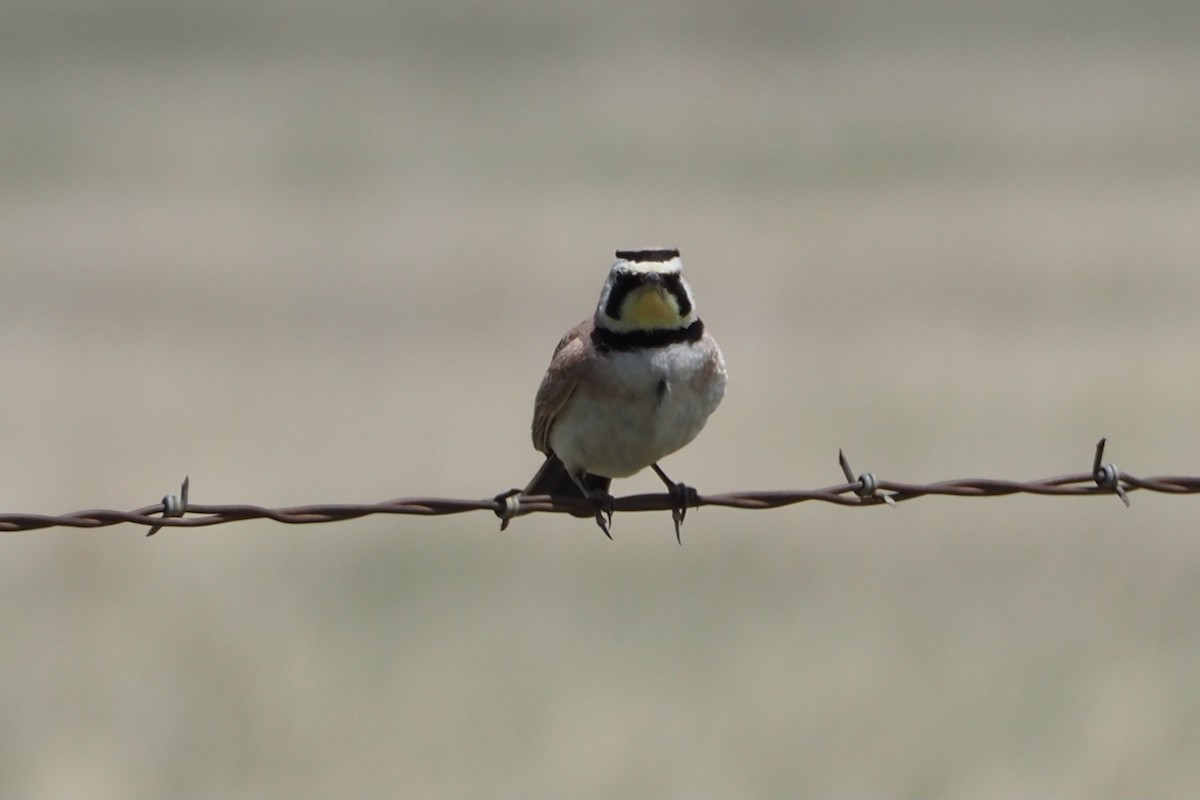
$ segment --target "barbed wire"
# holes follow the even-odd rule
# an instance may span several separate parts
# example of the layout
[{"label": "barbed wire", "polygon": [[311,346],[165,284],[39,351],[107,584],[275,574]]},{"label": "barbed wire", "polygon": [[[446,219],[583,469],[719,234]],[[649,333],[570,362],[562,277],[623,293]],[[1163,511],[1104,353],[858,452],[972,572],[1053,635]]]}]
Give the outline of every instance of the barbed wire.
[{"label": "barbed wire", "polygon": [[[520,494],[518,489],[480,500],[426,497],[402,498],[371,504],[318,504],[280,508],[240,504],[194,504],[189,501],[190,478],[184,478],[179,495],[166,495],[160,503],[129,511],[101,509],[81,511],[56,516],[20,513],[0,513],[0,532],[17,532],[59,527],[94,529],[128,523],[149,527],[148,537],[165,527],[180,528],[202,527],[255,519],[267,519],[286,524],[310,524],[342,521],[380,514],[433,516],[490,510],[502,520],[502,527],[515,517],[542,512],[592,516],[596,506],[582,498]],[[839,451],[839,463],[847,482],[812,490],[762,490],[690,495],[687,508],[711,506],[741,509],[773,509],[809,501],[856,507],[890,505],[926,496],[989,497],[1023,494],[1050,496],[1083,496],[1116,495],[1129,507],[1128,493],[1137,490],[1171,494],[1200,494],[1200,476],[1160,476],[1141,478],[1121,472],[1116,465],[1102,462],[1106,439],[1101,439],[1096,446],[1091,471],[1029,481],[976,478],[958,479],[919,484],[881,479],[871,472],[854,474],[845,455]],[[613,499],[613,512],[676,511],[676,501],[669,493],[631,495]]]}]

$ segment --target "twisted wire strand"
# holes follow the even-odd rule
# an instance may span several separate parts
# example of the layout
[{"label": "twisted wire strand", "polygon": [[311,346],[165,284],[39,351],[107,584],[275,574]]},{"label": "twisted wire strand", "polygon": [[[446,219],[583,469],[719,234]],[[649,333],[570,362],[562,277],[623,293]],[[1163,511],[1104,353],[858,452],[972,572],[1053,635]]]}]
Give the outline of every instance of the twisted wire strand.
[{"label": "twisted wire strand", "polygon": [[[520,495],[516,490],[481,500],[431,497],[400,498],[371,504],[316,504],[279,508],[242,504],[193,504],[188,502],[189,479],[185,478],[179,495],[167,495],[160,503],[129,511],[105,509],[85,510],[56,516],[24,513],[0,513],[0,532],[30,531],[58,527],[93,529],[127,523],[149,527],[147,537],[165,527],[180,528],[201,527],[263,518],[286,524],[309,524],[335,522],[382,514],[432,516],[490,510],[504,521],[531,513],[566,513],[591,517],[595,506],[581,498]],[[1115,465],[1102,463],[1105,440],[1098,442],[1091,471],[1027,481],[980,478],[966,478],[918,484],[876,478],[873,473],[854,474],[844,454],[838,456],[846,482],[815,490],[758,490],[692,495],[687,507],[710,506],[750,510],[772,509],[812,501],[859,507],[890,505],[930,496],[967,497],[992,497],[1022,494],[1049,496],[1117,495],[1128,507],[1128,493],[1139,490],[1167,494],[1200,494],[1200,476],[1158,476],[1143,478],[1120,472]],[[613,511],[630,512],[674,510],[675,501],[669,493],[631,495],[613,499]]]}]

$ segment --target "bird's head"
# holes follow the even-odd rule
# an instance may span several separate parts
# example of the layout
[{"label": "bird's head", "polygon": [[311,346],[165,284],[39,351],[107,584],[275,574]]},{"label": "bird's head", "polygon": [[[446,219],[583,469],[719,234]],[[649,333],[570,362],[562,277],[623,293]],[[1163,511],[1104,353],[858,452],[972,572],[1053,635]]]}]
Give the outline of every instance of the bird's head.
[{"label": "bird's head", "polygon": [[646,331],[666,331],[686,329],[697,320],[694,301],[689,287],[683,276],[679,251],[675,249],[645,249],[641,250],[619,250],[602,291],[595,315],[595,324],[614,333],[626,333]]}]

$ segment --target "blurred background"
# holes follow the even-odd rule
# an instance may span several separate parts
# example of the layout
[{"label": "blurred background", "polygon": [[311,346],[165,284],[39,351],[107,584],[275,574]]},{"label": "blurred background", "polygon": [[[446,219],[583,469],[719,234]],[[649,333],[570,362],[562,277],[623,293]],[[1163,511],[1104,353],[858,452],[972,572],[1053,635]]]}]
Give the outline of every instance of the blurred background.
[{"label": "blurred background", "polygon": [[[414,496],[485,497],[525,482],[541,462],[527,435],[534,392],[560,333],[591,313],[616,248],[679,246],[704,318],[723,346],[731,375],[727,398],[701,437],[663,467],[704,492],[840,484],[839,446],[859,470],[910,482],[976,476],[1028,479],[1089,469],[1096,440],[1109,437],[1108,458],[1135,475],[1199,473],[1200,333],[1200,5],[1182,0],[749,2],[343,1],[4,0],[0,20],[0,511],[50,513],[150,505],[191,475],[193,502],[286,505]],[[763,513],[704,509],[689,514],[679,548],[667,513],[617,515],[611,543],[587,520],[535,514],[501,534],[493,516],[399,517],[300,527],[256,522],[143,536],[135,526],[0,536],[0,796],[1185,796],[1200,793],[1200,500],[1135,492],[1129,511],[1116,498],[923,499],[889,510],[802,505]],[[651,473],[616,484],[617,494],[658,490]]]}]

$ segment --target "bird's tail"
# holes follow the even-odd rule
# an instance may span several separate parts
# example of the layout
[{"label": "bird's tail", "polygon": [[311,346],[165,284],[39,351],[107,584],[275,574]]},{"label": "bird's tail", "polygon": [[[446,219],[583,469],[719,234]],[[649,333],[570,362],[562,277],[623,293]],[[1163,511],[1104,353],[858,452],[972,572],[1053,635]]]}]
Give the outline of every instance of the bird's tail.
[{"label": "bird's tail", "polygon": [[[545,495],[583,498],[584,494],[572,479],[562,462],[557,456],[550,454],[541,467],[523,491],[524,495]],[[598,490],[607,493],[611,484],[611,478],[590,475],[585,473],[583,481],[589,490]],[[591,516],[590,512],[580,511],[576,516]]]}]

